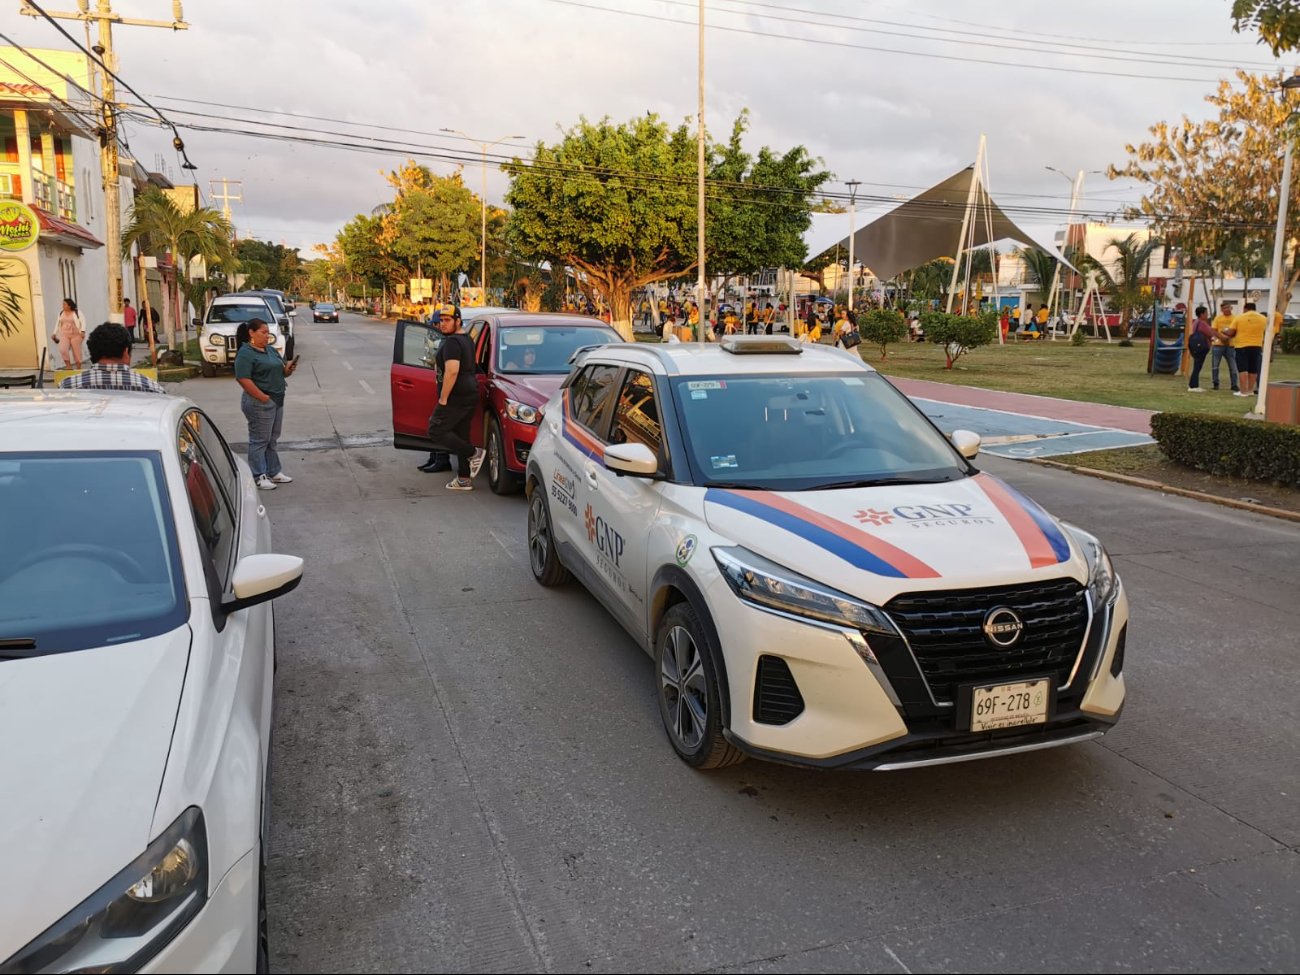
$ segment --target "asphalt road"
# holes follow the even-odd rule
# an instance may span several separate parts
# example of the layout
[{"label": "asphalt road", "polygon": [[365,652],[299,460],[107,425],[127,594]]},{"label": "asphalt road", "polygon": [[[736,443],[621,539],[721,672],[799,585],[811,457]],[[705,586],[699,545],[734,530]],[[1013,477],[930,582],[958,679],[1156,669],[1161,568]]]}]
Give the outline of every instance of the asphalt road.
[{"label": "asphalt road", "polygon": [[[277,605],[279,648],[268,891],[273,969],[281,971],[991,971],[1293,971],[1300,967],[1300,814],[1300,639],[1300,526],[996,458],[980,461],[1060,514],[1100,533],[1115,558],[1132,600],[1126,714],[1116,730],[1095,744],[905,773],[815,773],[751,761],[718,773],[696,773],[675,759],[659,726],[650,661],[581,587],[543,591],[527,570],[522,499],[446,492],[446,476],[418,473],[421,456],[388,447],[391,325],[346,315],[340,325],[313,325],[304,306],[297,340],[304,360],[287,396],[285,468],[298,480],[268,495],[278,549],[307,558],[303,586]],[[189,380],[182,391],[210,410],[234,443],[244,429],[232,378]]]}]

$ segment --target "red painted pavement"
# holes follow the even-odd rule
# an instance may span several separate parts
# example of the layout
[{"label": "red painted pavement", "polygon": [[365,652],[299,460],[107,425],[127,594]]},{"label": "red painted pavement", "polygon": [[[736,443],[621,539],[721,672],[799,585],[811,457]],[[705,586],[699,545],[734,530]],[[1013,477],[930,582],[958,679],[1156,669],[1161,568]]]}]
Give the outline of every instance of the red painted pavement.
[{"label": "red painted pavement", "polygon": [[1150,435],[1150,419],[1155,411],[1083,402],[1029,394],[1000,391],[922,380],[887,377],[896,387],[909,396],[958,405],[996,410],[1011,413],[1062,420]]}]

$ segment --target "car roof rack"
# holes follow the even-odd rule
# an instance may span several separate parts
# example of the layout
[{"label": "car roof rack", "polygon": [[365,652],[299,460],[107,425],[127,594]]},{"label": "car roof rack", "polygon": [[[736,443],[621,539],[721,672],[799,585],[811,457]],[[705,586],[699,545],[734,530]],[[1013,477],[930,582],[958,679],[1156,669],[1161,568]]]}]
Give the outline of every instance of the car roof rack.
[{"label": "car roof rack", "polygon": [[803,344],[798,339],[783,337],[731,337],[722,339],[720,346],[723,351],[735,355],[764,354],[799,355],[803,350]]}]

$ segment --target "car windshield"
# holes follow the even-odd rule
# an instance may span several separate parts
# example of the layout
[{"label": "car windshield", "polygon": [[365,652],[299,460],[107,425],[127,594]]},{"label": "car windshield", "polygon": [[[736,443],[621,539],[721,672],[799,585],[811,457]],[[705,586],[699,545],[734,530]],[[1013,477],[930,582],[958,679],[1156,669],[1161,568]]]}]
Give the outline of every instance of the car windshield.
[{"label": "car windshield", "polygon": [[213,304],[208,311],[207,323],[238,323],[257,318],[268,322],[272,317],[269,309],[266,305],[250,302],[244,303],[221,303]]},{"label": "car windshield", "polygon": [[0,507],[5,523],[5,557],[0,566],[0,660],[119,644],[154,636],[184,625],[188,612],[174,529],[168,502],[158,453],[0,453]]},{"label": "car windshield", "polygon": [[535,327],[515,326],[499,328],[497,367],[501,373],[567,375],[571,367],[569,361],[575,351],[586,346],[614,343],[622,340],[615,331],[603,327],[548,325]]},{"label": "car windshield", "polygon": [[316,311],[329,312],[333,312],[336,307],[332,304],[320,304],[316,305]]},{"label": "car windshield", "polygon": [[261,296],[278,316],[283,316],[287,314],[285,306],[277,296],[273,294],[265,294]]},{"label": "car windshield", "polygon": [[969,474],[969,466],[909,401],[877,373],[856,371],[843,373],[776,376],[733,375],[672,379],[671,384],[696,484],[785,491],[810,490],[888,483],[929,483],[959,479]]}]

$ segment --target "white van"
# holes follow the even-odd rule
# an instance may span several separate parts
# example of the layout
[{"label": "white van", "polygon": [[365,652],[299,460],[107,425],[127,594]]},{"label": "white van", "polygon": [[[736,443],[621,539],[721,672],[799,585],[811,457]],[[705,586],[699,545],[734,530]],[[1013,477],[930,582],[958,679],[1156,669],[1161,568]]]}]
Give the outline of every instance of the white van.
[{"label": "white van", "polygon": [[195,319],[194,324],[198,327],[201,358],[201,373],[206,377],[215,376],[217,367],[233,365],[237,350],[237,332],[239,324],[257,317],[271,325],[271,343],[287,361],[293,354],[293,340],[286,327],[277,323],[277,316],[264,297],[250,294],[230,294],[217,297],[209,306],[202,320]]}]

